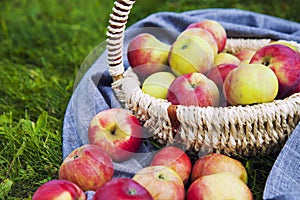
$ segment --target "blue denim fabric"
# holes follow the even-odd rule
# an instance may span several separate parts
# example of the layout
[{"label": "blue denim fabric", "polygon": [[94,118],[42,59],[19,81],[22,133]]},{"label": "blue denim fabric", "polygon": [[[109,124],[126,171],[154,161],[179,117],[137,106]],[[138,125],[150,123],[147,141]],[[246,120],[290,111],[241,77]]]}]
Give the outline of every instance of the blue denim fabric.
[{"label": "blue denim fabric", "polygon": [[[228,37],[239,38],[266,38],[292,40],[300,42],[300,24],[282,19],[274,17],[236,9],[207,9],[203,10],[196,10],[179,13],[167,12],[156,13],[151,15],[127,28],[125,32],[124,49],[130,40],[136,35],[141,32],[150,32],[155,34],[159,34],[159,38],[165,42],[170,43],[174,40],[175,36],[189,24],[204,19],[211,19],[219,21],[226,29]],[[110,86],[112,81],[107,71],[107,52],[103,51],[101,55],[95,59],[95,62],[87,70],[77,86],[70,100],[65,114],[62,139],[63,139],[63,145],[62,149],[64,158],[74,149],[84,144],[88,143],[87,134],[88,125],[93,116],[100,111],[115,107],[121,107],[114,95]],[[289,199],[300,199],[300,127],[298,126],[289,139],[279,155],[269,175],[265,188],[264,199],[272,199],[276,200]],[[130,177],[138,170],[147,165],[152,157],[153,153],[156,149],[150,144],[144,144],[136,156],[124,163],[114,163],[116,170],[115,177],[125,176]],[[124,52],[124,60],[125,68],[129,66]],[[92,198],[93,192],[87,192],[89,200]],[[93,59],[93,52],[88,57]],[[164,29],[153,29],[153,27],[158,27]],[[103,43],[99,47],[103,47]]]}]

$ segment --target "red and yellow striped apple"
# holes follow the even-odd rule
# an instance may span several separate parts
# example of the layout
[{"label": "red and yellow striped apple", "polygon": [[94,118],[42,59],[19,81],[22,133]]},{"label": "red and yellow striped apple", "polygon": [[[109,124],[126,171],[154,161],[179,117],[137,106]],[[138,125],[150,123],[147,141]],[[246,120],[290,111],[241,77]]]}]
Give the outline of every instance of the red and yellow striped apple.
[{"label": "red and yellow striped apple", "polygon": [[63,161],[59,169],[59,179],[63,180],[67,180],[72,182],[79,186],[84,191],[90,190],[95,191],[99,188],[104,184],[112,179],[114,172],[113,164],[112,160],[108,154],[98,146],[90,144],[86,144],[81,146],[71,152]]},{"label": "red and yellow striped apple", "polygon": [[164,166],[149,166],[142,169],[135,174],[133,178],[136,181],[149,191],[153,198],[153,199],[158,200],[184,200],[185,194],[185,190],[184,185],[180,177],[175,171],[168,167]]},{"label": "red and yellow striped apple", "polygon": [[129,42],[127,50],[127,55],[128,61],[134,72],[143,80],[148,76],[153,73],[161,71],[170,71],[168,64],[168,56],[170,48],[170,45],[160,41],[154,35],[147,33],[141,33],[135,37]]},{"label": "red and yellow striped apple", "polygon": [[169,88],[167,95],[167,100],[175,105],[182,105],[189,106],[191,105],[204,107],[211,106],[218,106],[219,104],[220,96],[218,88],[215,83],[204,75],[200,73],[190,73],[184,75],[178,76],[172,83]]},{"label": "red and yellow striped apple", "polygon": [[86,200],[86,196],[82,189],[80,187],[73,183],[69,181],[65,180],[58,180],[54,179],[56,180],[51,180],[43,184],[37,189],[33,195],[32,200],[75,200],[73,199],[82,200]]},{"label": "red and yellow striped apple", "polygon": [[217,21],[213,20],[205,19],[207,20],[202,20],[198,22],[193,23],[188,26],[187,29],[194,28],[201,28],[205,29],[211,33],[216,40],[218,45],[218,53],[222,52],[224,49],[226,45],[227,38],[227,34],[225,29],[222,24]]},{"label": "red and yellow striped apple", "polygon": [[284,98],[294,93],[294,91],[300,81],[300,57],[299,53],[288,47],[284,45],[280,44],[270,44],[263,47],[257,51],[251,59],[250,63],[257,63],[262,64],[270,68],[275,73],[279,83],[279,89],[278,94],[276,98]]},{"label": "red and yellow striped apple", "polygon": [[179,174],[184,184],[186,184],[189,179],[190,174],[192,167],[191,161],[188,155],[181,149],[177,147],[173,146],[166,146],[157,152],[152,159],[150,166],[165,166],[169,167]]},{"label": "red and yellow striped apple", "polygon": [[232,174],[239,178],[244,182],[247,184],[248,178],[247,172],[246,169],[243,164],[239,161],[228,156],[222,154],[216,153],[212,153],[201,157],[197,159],[193,166],[191,174],[191,180],[192,182],[199,178],[203,176],[219,173],[223,172],[227,172]]},{"label": "red and yellow striped apple", "polygon": [[232,174],[222,172],[224,173],[218,173],[210,175],[203,176],[195,180],[189,187],[186,194],[186,200],[205,199],[213,200],[217,199],[244,200],[253,200],[253,196],[251,191],[247,185],[241,180]]},{"label": "red and yellow striped apple", "polygon": [[88,138],[90,143],[99,146],[109,154],[113,161],[118,162],[122,162],[132,157],[136,153],[137,153],[142,143],[143,134],[141,125],[138,119],[133,115],[126,110],[122,108],[112,108],[100,112],[93,117],[90,123],[88,130]]}]

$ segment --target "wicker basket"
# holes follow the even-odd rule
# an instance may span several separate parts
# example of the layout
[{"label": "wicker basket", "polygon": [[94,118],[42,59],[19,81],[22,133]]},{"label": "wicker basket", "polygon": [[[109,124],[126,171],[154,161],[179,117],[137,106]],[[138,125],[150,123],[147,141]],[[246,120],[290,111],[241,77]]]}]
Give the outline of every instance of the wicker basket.
[{"label": "wicker basket", "polygon": [[[298,123],[300,118],[300,92],[282,100],[276,100],[270,103],[266,103],[244,106],[214,107],[202,107],[174,105],[165,100],[154,98],[142,92],[138,78],[133,72],[130,67],[124,72],[123,57],[123,43],[125,26],[131,9],[136,0],[117,0],[115,3],[108,26],[107,39],[108,59],[109,71],[114,80],[112,86],[116,95],[120,101],[124,101],[125,106],[143,122],[143,125],[153,131],[154,139],[163,144],[170,143],[175,143],[182,144],[185,149],[197,152],[218,152],[230,155],[241,154],[239,155],[249,156],[257,154],[267,154],[275,152],[281,148]],[[248,48],[256,50],[269,42],[269,39],[228,39],[226,46],[226,51],[233,53],[241,49]]]}]

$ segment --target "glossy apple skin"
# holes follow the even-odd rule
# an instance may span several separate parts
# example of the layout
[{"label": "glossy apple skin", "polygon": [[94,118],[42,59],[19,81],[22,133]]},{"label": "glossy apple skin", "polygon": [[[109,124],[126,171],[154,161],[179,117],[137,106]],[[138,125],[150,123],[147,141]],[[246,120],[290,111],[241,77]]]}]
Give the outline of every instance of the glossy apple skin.
[{"label": "glossy apple skin", "polygon": [[177,77],[170,86],[167,95],[167,100],[173,104],[178,105],[191,106],[191,105],[204,107],[211,106],[218,106],[220,97],[219,91],[215,83],[204,75],[200,73],[191,73]]},{"label": "glossy apple skin", "polygon": [[125,200],[123,199],[130,200],[153,200],[153,199],[150,193],[142,186],[131,178],[115,178],[108,182],[97,190],[93,197],[93,200],[107,200],[105,199],[114,200]]},{"label": "glossy apple skin", "polygon": [[90,190],[95,191],[104,184],[112,179],[114,172],[113,164],[112,160],[108,154],[98,146],[89,144],[86,144],[72,151],[63,161],[59,169],[59,179],[63,180],[67,180],[72,182],[79,186],[84,191]]},{"label": "glossy apple skin", "polygon": [[196,22],[189,25],[186,29],[195,28],[201,28],[205,29],[211,33],[216,40],[218,45],[218,53],[222,52],[226,46],[227,36],[225,28],[218,22],[214,20],[201,20],[203,21]]},{"label": "glossy apple skin", "polygon": [[154,156],[151,161],[150,166],[165,166],[169,167],[179,174],[184,184],[186,184],[189,179],[190,174],[192,167],[191,161],[188,155],[181,149],[177,147],[173,146],[167,146],[158,151]]},{"label": "glossy apple skin", "polygon": [[251,59],[250,63],[258,63],[263,64],[267,66],[273,70],[277,77],[279,82],[279,89],[278,94],[276,98],[279,99],[284,98],[292,94],[300,81],[300,57],[299,53],[284,45],[280,44],[270,44],[263,47],[257,51]]},{"label": "glossy apple skin", "polygon": [[50,180],[39,187],[35,192],[32,198],[32,200],[86,200],[86,196],[82,189],[75,184],[69,181],[65,180]]},{"label": "glossy apple skin", "polygon": [[223,92],[226,99],[229,104],[234,106],[239,105],[248,105],[258,103],[263,103],[272,102],[275,98],[278,92],[278,81],[276,76],[274,72],[269,68],[261,64],[245,64],[235,69],[231,70],[227,76],[224,82],[223,87]]},{"label": "glossy apple skin", "polygon": [[118,162],[122,162],[127,160],[137,153],[142,143],[143,134],[141,125],[137,118],[133,115],[129,113],[124,109],[120,108],[113,108],[99,112],[93,117],[90,123],[88,130],[88,138],[90,143],[100,146],[103,149],[109,154],[113,161]]},{"label": "glossy apple skin", "polygon": [[196,34],[193,33],[196,31],[189,29],[191,30],[186,30],[180,33],[180,34],[172,45],[170,51],[168,59],[169,64],[172,70],[177,76],[181,75],[195,72],[204,73],[208,71],[212,66],[215,55],[213,50],[211,46],[207,41]]},{"label": "glossy apple skin", "polygon": [[245,183],[235,176],[229,173],[219,173],[200,177],[191,184],[187,191],[186,196],[186,200],[193,200],[197,199],[206,200],[224,199],[237,200],[253,200],[253,196],[251,191]]},{"label": "glossy apple skin", "polygon": [[140,78],[143,79],[153,73],[169,69],[168,64],[168,56],[170,48],[170,45],[164,43],[160,41],[154,36],[148,33],[141,33],[135,37],[129,42],[127,50],[127,55],[128,61],[130,65]]},{"label": "glossy apple skin", "polygon": [[241,162],[228,156],[222,154],[216,153],[211,153],[197,159],[193,166],[191,174],[191,180],[192,182],[201,177],[207,175],[215,174],[216,173],[227,172],[232,174],[239,178],[245,183],[247,184],[248,178],[247,172],[246,169]]},{"label": "glossy apple skin", "polygon": [[152,196],[155,200],[183,200],[185,195],[185,192],[184,185],[180,177],[175,171],[168,167],[164,166],[149,166],[144,168],[137,172],[133,179],[134,180],[136,181],[149,191]]}]

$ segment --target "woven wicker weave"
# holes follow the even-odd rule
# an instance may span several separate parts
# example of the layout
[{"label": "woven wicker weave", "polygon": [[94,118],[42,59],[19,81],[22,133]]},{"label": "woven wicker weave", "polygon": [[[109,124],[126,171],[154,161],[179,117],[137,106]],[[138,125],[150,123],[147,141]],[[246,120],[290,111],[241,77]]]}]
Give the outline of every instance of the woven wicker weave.
[{"label": "woven wicker weave", "polygon": [[[145,127],[149,128],[153,131],[154,137],[159,143],[178,143],[183,144],[186,149],[198,152],[220,152],[229,155],[234,155],[239,154],[243,155],[268,154],[279,150],[297,125],[300,119],[300,94],[297,93],[283,100],[276,100],[270,103],[265,103],[254,105],[242,106],[214,107],[176,106],[165,100],[154,98],[142,92],[138,78],[130,68],[124,72],[123,57],[123,46],[124,32],[129,13],[135,1],[133,0],[116,0],[110,19],[107,36],[107,42],[109,71],[114,81],[112,85],[116,95],[120,101],[124,101],[125,106],[143,122]],[[232,53],[245,48],[256,50],[271,41],[268,39],[228,39],[225,50]],[[299,44],[295,45],[300,49]]]}]

